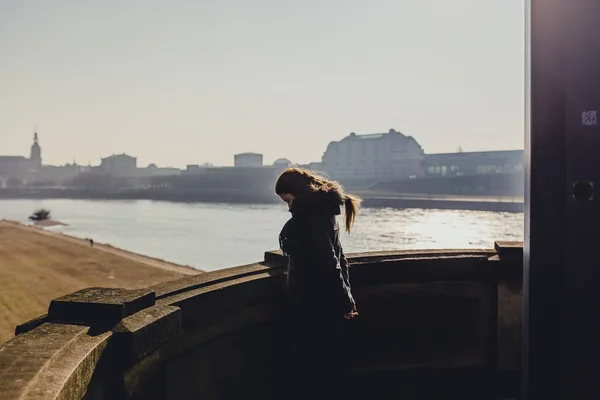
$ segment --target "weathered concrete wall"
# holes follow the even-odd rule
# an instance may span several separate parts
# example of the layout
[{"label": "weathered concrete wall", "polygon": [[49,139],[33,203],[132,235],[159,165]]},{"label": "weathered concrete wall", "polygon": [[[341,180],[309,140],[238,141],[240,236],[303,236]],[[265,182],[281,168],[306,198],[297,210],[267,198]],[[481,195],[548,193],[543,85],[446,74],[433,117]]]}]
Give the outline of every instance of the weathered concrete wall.
[{"label": "weathered concrete wall", "polygon": [[[139,399],[238,398],[247,396],[269,398],[282,395],[274,392],[281,374],[282,352],[281,316],[285,309],[283,272],[284,258],[276,253],[266,253],[264,262],[185,278],[139,291],[87,290],[53,301],[46,316],[19,327],[17,337],[0,348],[0,398],[77,398],[104,399],[134,398]],[[482,388],[490,386],[485,380],[500,370],[518,370],[520,366],[520,305],[522,250],[521,244],[501,243],[492,251],[453,251],[385,252],[350,255],[353,291],[361,313],[351,326],[353,381],[372,395],[392,382],[401,382],[401,374],[410,385],[427,375],[420,390],[431,386],[432,375],[441,377],[437,382],[478,381]],[[471,371],[454,376],[455,371]]]}]

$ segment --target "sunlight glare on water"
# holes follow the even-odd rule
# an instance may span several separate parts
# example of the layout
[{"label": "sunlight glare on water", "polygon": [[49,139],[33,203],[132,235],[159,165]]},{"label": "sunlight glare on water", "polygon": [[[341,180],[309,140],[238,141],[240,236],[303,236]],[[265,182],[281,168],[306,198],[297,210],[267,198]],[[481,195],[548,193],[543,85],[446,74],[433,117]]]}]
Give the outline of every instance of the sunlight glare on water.
[{"label": "sunlight glare on water", "polygon": [[523,214],[471,211],[447,210],[433,210],[411,209],[400,210],[385,208],[387,209],[363,209],[352,234],[345,237],[352,251],[375,250],[474,248],[492,248],[494,240],[522,240]]}]

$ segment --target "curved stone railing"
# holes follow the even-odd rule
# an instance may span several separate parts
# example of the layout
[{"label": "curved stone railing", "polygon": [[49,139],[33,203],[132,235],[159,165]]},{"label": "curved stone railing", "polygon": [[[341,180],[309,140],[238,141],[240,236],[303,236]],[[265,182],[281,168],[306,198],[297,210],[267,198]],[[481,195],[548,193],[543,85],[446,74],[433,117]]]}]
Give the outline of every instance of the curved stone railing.
[{"label": "curved stone railing", "polygon": [[[213,398],[223,399],[247,397],[282,398],[277,385],[281,376],[283,338],[280,318],[285,311],[283,257],[276,252],[267,252],[264,262],[188,277],[141,290],[90,288],[52,301],[46,315],[17,327],[16,338],[0,346],[0,399],[77,399],[162,399]],[[518,243],[497,243],[494,250],[377,252],[350,255],[352,283],[360,314],[349,331],[352,342],[351,382],[353,394],[377,396],[377,391],[401,390],[408,399],[410,390],[462,390],[466,387],[478,386],[478,396],[501,385],[508,392],[517,392],[520,357],[522,245]]]}]

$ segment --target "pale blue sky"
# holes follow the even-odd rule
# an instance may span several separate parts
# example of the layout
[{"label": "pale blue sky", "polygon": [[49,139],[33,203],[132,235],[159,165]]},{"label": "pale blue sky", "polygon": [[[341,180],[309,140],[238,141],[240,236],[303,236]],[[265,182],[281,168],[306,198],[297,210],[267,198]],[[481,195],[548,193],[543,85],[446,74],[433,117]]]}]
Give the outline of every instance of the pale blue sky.
[{"label": "pale blue sky", "polygon": [[124,152],[138,157],[139,165],[182,166],[210,161],[218,165],[232,165],[234,152],[263,152],[267,163],[283,156],[297,162],[319,161],[329,141],[338,140],[351,132],[364,133],[386,132],[391,127],[415,138],[428,153],[455,151],[459,145],[466,151],[523,148],[524,5],[522,0],[211,0],[53,0],[0,0],[0,154],[28,154],[35,123],[38,127],[45,163],[60,164],[73,161],[97,164],[101,156]]}]

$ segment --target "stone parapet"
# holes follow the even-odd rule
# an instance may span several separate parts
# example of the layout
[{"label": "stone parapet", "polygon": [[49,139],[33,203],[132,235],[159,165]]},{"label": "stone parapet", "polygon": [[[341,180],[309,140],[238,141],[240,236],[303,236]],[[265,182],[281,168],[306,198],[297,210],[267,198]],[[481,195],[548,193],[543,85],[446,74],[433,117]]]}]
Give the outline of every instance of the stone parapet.
[{"label": "stone parapet", "polygon": [[[276,397],[273,389],[282,372],[281,350],[285,344],[281,322],[285,312],[284,272],[285,258],[280,252],[266,252],[263,262],[188,277],[136,291],[99,288],[86,289],[52,301],[47,315],[20,325],[14,339],[0,346],[0,399],[49,398],[130,399],[235,398],[257,394],[266,399]],[[441,390],[460,383],[462,378],[485,391],[497,377],[508,375],[518,372],[520,355],[522,243],[497,242],[492,250],[442,250],[360,253],[348,255],[352,283],[360,314],[348,333],[353,344],[351,372],[355,393],[371,386],[370,395],[376,396],[375,381],[382,391],[395,380],[406,380],[411,385],[435,377]]]}]

